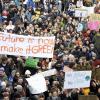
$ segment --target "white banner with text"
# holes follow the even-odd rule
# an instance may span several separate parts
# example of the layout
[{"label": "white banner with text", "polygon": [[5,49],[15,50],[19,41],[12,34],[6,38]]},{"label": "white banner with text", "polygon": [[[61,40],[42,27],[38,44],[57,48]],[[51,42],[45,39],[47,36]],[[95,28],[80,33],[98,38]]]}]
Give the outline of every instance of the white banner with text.
[{"label": "white banner with text", "polygon": [[6,33],[6,34],[1,32],[0,35],[0,54],[14,55],[21,56],[29,56],[43,58],[52,58],[53,56],[54,47],[55,41],[55,37],[36,37],[28,36],[18,35]]}]

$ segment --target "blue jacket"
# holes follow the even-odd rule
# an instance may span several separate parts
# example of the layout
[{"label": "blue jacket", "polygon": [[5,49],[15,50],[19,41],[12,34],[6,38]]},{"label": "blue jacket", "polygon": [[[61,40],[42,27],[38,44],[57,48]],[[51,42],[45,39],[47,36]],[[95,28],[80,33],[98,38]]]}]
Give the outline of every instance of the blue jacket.
[{"label": "blue jacket", "polygon": [[34,0],[28,0],[27,4],[27,8],[32,7],[33,10],[35,7],[35,2],[32,1]]}]

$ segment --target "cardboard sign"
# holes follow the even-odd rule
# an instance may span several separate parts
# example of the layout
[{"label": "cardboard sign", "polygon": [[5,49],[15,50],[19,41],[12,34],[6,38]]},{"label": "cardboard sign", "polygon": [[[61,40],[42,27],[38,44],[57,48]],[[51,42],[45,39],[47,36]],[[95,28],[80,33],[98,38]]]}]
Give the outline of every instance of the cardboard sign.
[{"label": "cardboard sign", "polygon": [[19,56],[30,56],[34,57],[47,58],[52,58],[53,56],[54,47],[55,41],[55,37],[39,37],[25,36],[21,35],[9,34],[10,33],[4,34],[0,33],[0,54],[16,55]]},{"label": "cardboard sign", "polygon": [[44,92],[47,91],[46,83],[45,79],[42,74],[36,74],[30,77],[31,78],[26,78],[26,79],[28,83],[30,92],[33,94],[39,94]]},{"label": "cardboard sign", "polygon": [[79,88],[83,88],[91,86],[90,85],[91,75],[91,71],[72,71],[74,72],[70,71],[72,72],[67,72],[66,71],[65,76],[64,89],[68,89]]}]

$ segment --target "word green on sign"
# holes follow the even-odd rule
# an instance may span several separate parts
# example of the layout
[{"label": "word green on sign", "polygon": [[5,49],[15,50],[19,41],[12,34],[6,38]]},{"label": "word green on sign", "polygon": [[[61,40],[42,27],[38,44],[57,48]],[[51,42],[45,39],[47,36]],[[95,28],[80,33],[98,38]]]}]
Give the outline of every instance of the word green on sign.
[{"label": "word green on sign", "polygon": [[38,59],[28,58],[25,63],[25,66],[28,67],[32,68],[36,68],[39,61]]}]

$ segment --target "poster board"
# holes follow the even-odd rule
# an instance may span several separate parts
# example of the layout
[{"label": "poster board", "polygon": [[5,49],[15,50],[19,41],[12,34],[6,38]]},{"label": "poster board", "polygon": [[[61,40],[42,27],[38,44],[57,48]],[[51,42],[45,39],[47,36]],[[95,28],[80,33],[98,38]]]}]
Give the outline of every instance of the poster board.
[{"label": "poster board", "polygon": [[38,73],[39,74],[36,74],[30,77],[31,78],[26,78],[26,79],[28,83],[29,89],[32,95],[33,94],[39,94],[44,92],[47,91],[46,83],[45,79],[42,74]]},{"label": "poster board", "polygon": [[65,76],[64,89],[69,89],[78,88],[82,88],[89,87],[90,86],[91,74],[93,72],[89,71],[72,71],[74,72],[70,71],[72,72],[67,72],[66,71]]}]

